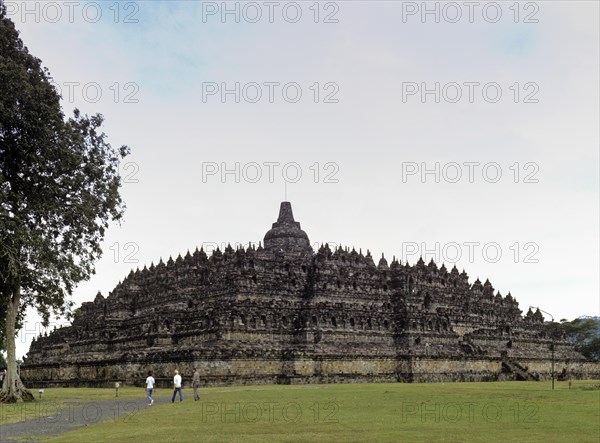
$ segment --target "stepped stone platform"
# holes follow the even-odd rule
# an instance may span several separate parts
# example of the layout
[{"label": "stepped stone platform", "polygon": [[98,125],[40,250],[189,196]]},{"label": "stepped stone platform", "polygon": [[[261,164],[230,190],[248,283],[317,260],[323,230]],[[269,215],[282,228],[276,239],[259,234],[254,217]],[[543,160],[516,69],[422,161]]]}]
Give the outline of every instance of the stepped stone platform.
[{"label": "stepped stone platform", "polygon": [[561,337],[550,337],[545,329],[541,312],[529,310],[524,317],[511,293],[503,297],[489,281],[469,283],[467,273],[420,260],[413,266],[381,258],[376,265],[370,253],[339,247],[334,250],[323,244],[315,253],[299,223],[295,221],[290,202],[282,202],[277,220],[264,237],[264,245],[215,250],[210,257],[202,250],[133,271],[106,297],[99,293],[92,302],[83,303],[71,325],[35,339],[21,369],[21,375],[29,386],[109,386],[117,382],[141,386],[148,370],[153,370],[159,386],[170,386],[174,369],[180,370],[189,383],[193,367],[199,367],[205,385],[354,382],[400,382],[544,380],[551,379],[551,351],[553,347],[555,372],[565,379],[600,378],[600,365],[589,362]]}]

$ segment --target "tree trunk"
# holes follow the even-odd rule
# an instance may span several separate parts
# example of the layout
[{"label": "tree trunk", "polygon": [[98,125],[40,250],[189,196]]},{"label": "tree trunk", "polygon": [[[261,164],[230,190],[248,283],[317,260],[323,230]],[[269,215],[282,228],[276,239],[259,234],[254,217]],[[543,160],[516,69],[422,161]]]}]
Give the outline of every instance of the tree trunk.
[{"label": "tree trunk", "polygon": [[20,299],[20,287],[17,287],[11,297],[9,297],[6,316],[6,334],[7,356],[7,373],[4,379],[2,389],[0,393],[0,402],[9,403],[28,401],[33,401],[35,396],[23,385],[17,372],[15,338],[16,332],[15,327],[17,314],[19,309]]}]

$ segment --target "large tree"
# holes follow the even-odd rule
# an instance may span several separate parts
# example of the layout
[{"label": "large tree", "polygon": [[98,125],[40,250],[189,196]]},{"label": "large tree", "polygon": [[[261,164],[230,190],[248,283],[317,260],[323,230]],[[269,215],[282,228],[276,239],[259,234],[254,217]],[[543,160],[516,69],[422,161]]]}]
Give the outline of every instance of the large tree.
[{"label": "large tree", "polygon": [[65,315],[72,306],[70,296],[75,285],[93,275],[95,262],[102,255],[101,245],[107,226],[123,216],[124,206],[119,191],[121,183],[118,168],[120,160],[128,154],[128,147],[113,149],[100,129],[103,119],[101,115],[87,116],[75,110],[71,118],[66,119],[61,109],[59,95],[52,84],[49,72],[26,48],[0,0],[0,316],[0,331],[6,343],[8,370],[0,394],[0,401],[11,402],[34,399],[23,385],[16,371],[15,336],[27,307],[36,308],[46,325],[51,315]]}]

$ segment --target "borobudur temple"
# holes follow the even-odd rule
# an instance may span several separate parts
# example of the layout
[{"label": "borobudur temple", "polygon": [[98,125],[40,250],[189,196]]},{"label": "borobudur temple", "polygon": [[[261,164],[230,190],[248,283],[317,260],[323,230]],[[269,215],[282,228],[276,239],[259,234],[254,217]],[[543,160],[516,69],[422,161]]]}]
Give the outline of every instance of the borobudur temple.
[{"label": "borobudur temple", "polygon": [[202,250],[131,272],[106,298],[99,293],[92,302],[83,303],[71,324],[34,340],[21,368],[21,376],[30,386],[109,386],[116,382],[141,386],[148,370],[153,370],[158,385],[167,386],[176,367],[189,380],[193,367],[198,367],[205,385],[255,384],[278,383],[486,381],[505,380],[549,380],[551,375],[553,347],[556,378],[600,378],[598,365],[588,361],[563,338],[549,337],[540,312],[529,310],[523,318],[518,302],[509,294],[502,296],[489,281],[469,283],[467,273],[419,260],[413,267],[393,260],[390,264],[382,257],[376,265],[370,253],[325,245],[315,252],[299,223],[294,220],[290,202],[282,202],[277,220],[264,237],[264,245],[217,249],[209,256]]}]

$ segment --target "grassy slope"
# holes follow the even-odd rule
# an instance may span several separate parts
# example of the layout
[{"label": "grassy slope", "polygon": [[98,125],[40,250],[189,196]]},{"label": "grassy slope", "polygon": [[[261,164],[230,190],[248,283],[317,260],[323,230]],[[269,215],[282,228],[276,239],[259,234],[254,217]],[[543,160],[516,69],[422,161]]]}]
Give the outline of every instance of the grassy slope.
[{"label": "grassy slope", "polygon": [[[235,387],[202,389],[201,402],[193,402],[190,389],[184,390],[185,400],[182,404],[157,404],[121,417],[65,434],[51,441],[142,441],[146,442],[193,441],[235,441],[254,442],[287,441],[291,442],[324,441],[488,442],[492,441],[513,442],[597,442],[600,438],[600,391],[591,387],[598,382],[574,382],[571,391],[565,383],[557,383],[555,392],[551,391],[549,383],[523,382],[489,383],[377,384]],[[93,389],[48,389],[44,401],[74,399],[114,399],[114,391]],[[121,389],[120,398],[144,397],[143,389]],[[156,390],[155,397],[170,397],[170,390]]]}]

